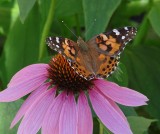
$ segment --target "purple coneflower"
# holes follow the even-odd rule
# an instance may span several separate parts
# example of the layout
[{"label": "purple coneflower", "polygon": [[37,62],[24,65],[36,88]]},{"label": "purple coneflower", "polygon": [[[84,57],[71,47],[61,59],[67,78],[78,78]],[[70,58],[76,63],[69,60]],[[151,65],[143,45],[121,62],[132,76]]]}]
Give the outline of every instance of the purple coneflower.
[{"label": "purple coneflower", "polygon": [[112,132],[116,134],[131,134],[132,132],[126,118],[121,110],[116,103],[128,106],[137,106],[146,105],[147,97],[137,92],[125,87],[121,87],[114,83],[100,79],[96,79],[88,81],[79,76],[70,66],[68,62],[64,59],[62,55],[58,55],[52,59],[49,65],[47,64],[34,64],[26,67],[14,75],[7,87],[4,91],[0,92],[0,102],[7,102],[14,101],[30,93],[29,97],[24,102],[11,124],[11,129],[22,117],[22,120],[17,133],[20,134],[36,134],[41,128],[42,134],[92,134],[93,130],[93,126],[92,115],[90,107],[88,103],[88,99],[89,99],[94,110],[97,115],[103,124]]}]

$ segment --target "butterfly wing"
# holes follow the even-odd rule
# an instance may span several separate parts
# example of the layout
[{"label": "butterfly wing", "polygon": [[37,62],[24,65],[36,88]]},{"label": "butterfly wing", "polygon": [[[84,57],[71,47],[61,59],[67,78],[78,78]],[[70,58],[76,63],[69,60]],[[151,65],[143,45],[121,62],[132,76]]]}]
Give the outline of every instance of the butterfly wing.
[{"label": "butterfly wing", "polygon": [[75,62],[75,59],[78,53],[78,48],[77,43],[69,39],[61,37],[48,37],[46,40],[46,42],[51,49],[56,51],[61,54],[65,56],[67,60],[69,60],[73,62],[74,60]]},{"label": "butterfly wing", "polygon": [[[125,28],[113,29],[112,31],[104,33],[97,35],[87,42],[88,45],[90,49],[95,49],[98,54],[96,64],[98,66],[96,70],[95,69],[96,78],[105,78],[109,76],[116,68],[119,62],[120,56],[119,56],[125,47],[125,46],[129,41],[133,39],[136,34],[136,28],[132,27],[123,27]],[[95,55],[94,53],[93,56]]]},{"label": "butterfly wing", "polygon": [[100,54],[98,57],[98,62],[95,64],[100,63],[99,66],[98,70],[96,72],[92,72],[88,69],[87,69],[85,65],[83,65],[83,63],[77,56],[76,62],[72,62],[71,65],[73,67],[77,74],[79,74],[79,75],[87,80],[90,80],[96,78],[105,78],[111,75],[116,69],[116,68],[118,65],[120,57],[119,55],[115,57],[107,56],[109,55]]},{"label": "butterfly wing", "polygon": [[92,71],[86,69],[84,65],[83,67],[83,62],[82,64],[79,60],[79,62],[71,62],[71,66],[73,67],[77,74],[87,80],[90,80],[96,77],[95,76],[93,73],[94,72],[90,72]]},{"label": "butterfly wing", "polygon": [[125,28],[113,29],[112,31],[104,33],[98,34],[100,35],[97,35],[87,42],[87,45],[88,43],[90,47],[94,47],[98,50],[97,51],[106,55],[115,57],[120,54],[123,50],[126,44],[130,41],[135,37],[137,31],[136,28],[132,27],[123,27]]},{"label": "butterfly wing", "polygon": [[65,56],[65,57],[69,62],[71,66],[75,71],[77,74],[84,78],[88,80],[91,79],[92,75],[93,75],[91,71],[89,71],[86,67],[86,61],[82,60],[85,59],[87,59],[87,54],[82,52],[81,50],[80,52],[78,45],[73,41],[66,38],[60,37],[48,37],[46,40],[46,42],[51,49],[56,51]]},{"label": "butterfly wing", "polygon": [[98,70],[97,70],[96,74],[96,78],[105,78],[111,75],[115,70],[118,65],[120,57],[121,56],[112,57],[107,55],[101,54],[100,54],[98,58],[101,63]]}]

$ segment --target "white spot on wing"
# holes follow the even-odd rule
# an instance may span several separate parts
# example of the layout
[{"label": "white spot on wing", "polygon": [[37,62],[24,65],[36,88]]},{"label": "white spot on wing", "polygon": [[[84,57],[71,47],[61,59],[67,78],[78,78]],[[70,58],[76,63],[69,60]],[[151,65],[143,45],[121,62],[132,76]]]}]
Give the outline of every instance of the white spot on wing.
[{"label": "white spot on wing", "polygon": [[58,36],[57,38],[56,36],[56,42],[59,43],[60,43],[59,40]]},{"label": "white spot on wing", "polygon": [[58,47],[60,46],[56,45],[57,48],[60,48]]},{"label": "white spot on wing", "polygon": [[58,51],[57,48],[54,48],[55,51]]},{"label": "white spot on wing", "polygon": [[49,40],[52,40],[51,36],[50,38],[49,36]]},{"label": "white spot on wing", "polygon": [[123,28],[126,30],[128,30],[128,28],[126,27]]},{"label": "white spot on wing", "polygon": [[125,39],[125,36],[122,36],[122,40]]},{"label": "white spot on wing", "polygon": [[117,29],[113,29],[113,31],[116,35],[120,35],[120,33]]}]

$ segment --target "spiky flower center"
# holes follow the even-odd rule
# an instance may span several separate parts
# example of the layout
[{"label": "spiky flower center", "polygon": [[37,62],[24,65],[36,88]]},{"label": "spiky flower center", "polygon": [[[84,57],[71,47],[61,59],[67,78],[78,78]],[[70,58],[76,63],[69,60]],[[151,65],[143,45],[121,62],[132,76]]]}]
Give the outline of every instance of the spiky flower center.
[{"label": "spiky flower center", "polygon": [[92,85],[92,81],[88,81],[77,74],[73,68],[71,67],[67,61],[62,55],[59,54],[55,57],[53,57],[49,64],[48,73],[48,78],[51,80],[52,84],[56,85],[60,90],[66,90],[68,92],[72,92],[76,93],[81,91],[82,90],[86,90],[90,88],[93,84]]}]

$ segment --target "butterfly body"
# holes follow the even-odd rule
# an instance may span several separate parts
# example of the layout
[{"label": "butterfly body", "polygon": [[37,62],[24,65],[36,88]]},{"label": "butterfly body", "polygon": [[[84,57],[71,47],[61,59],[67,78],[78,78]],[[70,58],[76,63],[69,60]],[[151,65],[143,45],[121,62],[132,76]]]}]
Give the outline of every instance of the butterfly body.
[{"label": "butterfly body", "polygon": [[[80,46],[81,49],[78,52],[78,53],[75,64],[73,64],[73,68],[77,68],[77,70],[79,73],[80,74],[85,75],[85,73],[89,73],[87,74],[93,77],[95,76],[97,71],[99,67],[98,60],[97,61],[98,54],[96,50],[89,45],[90,44],[85,43],[86,47],[86,49],[84,46]],[[75,66],[78,65],[78,68]]]},{"label": "butterfly body", "polygon": [[103,78],[107,77],[114,71],[118,64],[120,56],[119,57],[120,54],[123,50],[125,46],[129,41],[133,39],[136,33],[136,29],[133,27],[126,27],[118,29],[114,29],[111,31],[106,33],[102,33],[93,37],[93,38],[86,42],[80,37],[78,38],[77,43],[69,39],[61,37],[51,37],[47,38],[47,43],[50,48],[57,51],[61,54],[65,56],[65,57],[68,61],[73,69],[82,77],[88,80],[90,80],[96,78]]}]

